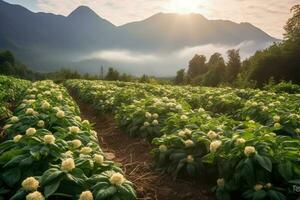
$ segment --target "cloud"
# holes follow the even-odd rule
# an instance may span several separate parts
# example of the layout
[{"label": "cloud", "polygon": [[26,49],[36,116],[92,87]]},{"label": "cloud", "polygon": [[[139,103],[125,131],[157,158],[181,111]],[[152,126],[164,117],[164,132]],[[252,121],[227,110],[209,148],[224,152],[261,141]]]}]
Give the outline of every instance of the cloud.
[{"label": "cloud", "polygon": [[227,50],[232,49],[240,49],[240,54],[243,60],[244,59],[252,55],[258,49],[262,49],[270,45],[270,43],[258,43],[251,41],[246,41],[237,45],[231,46],[218,45],[210,44],[179,49],[170,53],[166,53],[146,54],[123,49],[107,50],[100,51],[81,57],[82,60],[97,59],[106,61],[119,70],[125,72],[135,75],[140,75],[145,74],[159,76],[173,76],[179,69],[186,68],[190,59],[196,54],[206,55],[207,61],[211,55],[216,52],[221,53],[226,61],[226,54]]},{"label": "cloud", "polygon": [[158,59],[158,57],[150,54],[142,54],[140,53],[127,50],[105,50],[103,51],[95,52],[89,55],[82,58],[83,59],[101,59],[109,61],[123,62],[128,63],[134,63],[149,62],[154,61]]},{"label": "cloud", "polygon": [[[280,38],[282,39],[283,27],[290,15],[289,11],[291,7],[299,2],[299,0],[270,0],[266,1],[258,0],[198,0],[200,1],[192,0],[185,0],[186,5],[190,4],[196,8],[192,10],[202,14],[209,19],[222,19],[231,20],[237,22],[247,22],[251,23],[267,32],[273,36]],[[120,25],[129,22],[143,19],[158,12],[170,12],[170,3],[175,1],[173,0],[150,0],[152,1],[144,0],[113,0],[37,0],[37,7],[41,10],[47,12],[52,12],[58,14],[68,15],[72,10],[81,5],[85,5],[90,7],[102,17],[107,19],[116,25]]]}]

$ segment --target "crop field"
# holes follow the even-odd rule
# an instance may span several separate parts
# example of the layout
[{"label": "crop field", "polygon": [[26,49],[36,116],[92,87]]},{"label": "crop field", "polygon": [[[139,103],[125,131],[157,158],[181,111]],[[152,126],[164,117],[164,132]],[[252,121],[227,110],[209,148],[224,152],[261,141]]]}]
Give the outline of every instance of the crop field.
[{"label": "crop field", "polygon": [[[14,81],[19,88],[10,88],[17,93],[10,92],[13,96],[15,109],[6,120],[2,134],[4,141],[0,145],[0,199],[16,199],[39,200],[45,199],[118,200],[145,199],[136,192],[136,182],[125,178],[130,175],[121,164],[108,157],[101,146],[101,133],[95,132],[95,126],[105,122],[98,120],[95,124],[83,119],[77,104],[68,92],[76,94],[80,100],[90,106],[101,115],[112,115],[119,129],[129,137],[150,143],[152,150],[144,153],[151,155],[153,159],[152,167],[163,175],[171,176],[173,181],[182,180],[192,182],[200,180],[214,183],[211,187],[215,198],[220,200],[239,199],[274,200],[297,199],[299,195],[295,189],[300,186],[300,94],[291,94],[249,89],[217,88],[159,85],[135,83],[77,80],[67,80],[61,86],[50,81],[41,81],[32,83],[20,80]],[[8,88],[4,87],[11,79],[1,76],[3,95]]]},{"label": "crop field", "polygon": [[113,114],[120,128],[133,137],[147,138],[154,146],[152,152],[155,162],[155,167],[168,173],[175,177],[190,177],[196,179],[215,179],[216,184],[214,191],[218,199],[292,199],[297,198],[297,194],[293,193],[293,187],[299,183],[300,173],[300,160],[299,156],[300,150],[300,98],[300,94],[275,93],[267,91],[223,88],[187,87],[162,86],[143,84],[112,82],[69,80],[64,84],[69,88],[73,88],[82,99],[92,105],[100,112]]},{"label": "crop field", "polygon": [[17,199],[40,200],[45,198],[50,199],[93,199],[93,194],[96,199],[127,199],[135,199],[135,193],[130,182],[125,179],[120,168],[112,162],[105,159],[102,154],[102,150],[97,143],[97,136],[88,120],[80,120],[78,108],[74,102],[63,87],[57,85],[50,81],[34,82],[26,91],[25,97],[20,105],[15,109],[14,116],[8,119],[5,130],[7,135],[7,140],[0,144],[0,166],[1,176],[0,199]]},{"label": "crop field", "polygon": [[25,80],[22,80],[10,77],[2,76],[0,76],[0,89],[1,87],[0,94],[0,120],[10,115],[10,109],[12,105],[12,103],[18,101],[22,98],[21,96],[26,88],[29,86],[30,82]]}]

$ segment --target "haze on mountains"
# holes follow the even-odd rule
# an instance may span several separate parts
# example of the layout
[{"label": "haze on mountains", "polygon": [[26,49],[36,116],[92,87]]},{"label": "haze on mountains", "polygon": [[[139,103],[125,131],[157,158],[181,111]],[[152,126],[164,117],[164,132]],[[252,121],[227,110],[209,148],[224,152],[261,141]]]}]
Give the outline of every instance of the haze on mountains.
[{"label": "haze on mountains", "polygon": [[92,10],[85,6],[80,6],[67,16],[56,15],[49,13],[34,13],[19,5],[12,5],[0,0],[0,49],[8,49],[14,52],[20,60],[34,69],[43,72],[53,71],[63,67],[70,67],[81,72],[98,73],[101,65],[106,69],[112,66],[120,71],[136,75],[145,74],[159,76],[173,76],[178,69],[184,68],[195,53],[210,55],[216,52],[224,53],[230,48],[239,48],[242,58],[249,56],[257,50],[265,48],[277,40],[258,28],[248,23],[236,23],[225,20],[209,20],[199,14],[188,14],[158,13],[144,20],[130,23],[121,26],[117,26],[99,16]]}]

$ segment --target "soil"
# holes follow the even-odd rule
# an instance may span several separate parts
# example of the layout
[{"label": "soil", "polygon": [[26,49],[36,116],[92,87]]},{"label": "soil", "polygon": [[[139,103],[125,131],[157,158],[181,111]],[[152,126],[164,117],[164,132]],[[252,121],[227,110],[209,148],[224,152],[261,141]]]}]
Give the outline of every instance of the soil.
[{"label": "soil", "polygon": [[100,115],[89,105],[81,101],[75,94],[71,92],[71,95],[80,107],[81,113],[81,117],[88,120],[94,124],[94,128],[98,134],[99,144],[105,153],[107,158],[112,160],[120,165],[124,172],[127,179],[134,183],[134,184],[139,200],[210,200],[215,198],[210,189],[212,187],[205,183],[201,183],[188,180],[173,180],[169,174],[164,174],[154,170],[151,166],[153,162],[150,153],[152,148],[150,143],[148,141],[138,138],[131,138],[125,133],[118,129],[112,115]]}]

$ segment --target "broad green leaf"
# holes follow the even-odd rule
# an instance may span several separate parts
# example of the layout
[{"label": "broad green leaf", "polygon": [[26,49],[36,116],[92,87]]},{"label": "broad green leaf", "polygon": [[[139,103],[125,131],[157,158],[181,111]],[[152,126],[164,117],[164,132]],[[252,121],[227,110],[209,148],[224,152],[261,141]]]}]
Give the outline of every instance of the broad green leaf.
[{"label": "broad green leaf", "polygon": [[17,168],[13,168],[6,171],[2,174],[2,178],[7,185],[11,187],[13,187],[16,183],[20,181],[21,175],[21,171],[20,169],[16,167]]},{"label": "broad green leaf", "polygon": [[262,167],[267,170],[267,171],[272,172],[272,163],[270,159],[268,157],[264,156],[260,156],[259,154],[255,154],[254,157],[256,160],[260,165]]},{"label": "broad green leaf", "polygon": [[56,180],[54,181],[50,184],[45,186],[44,189],[44,193],[46,198],[47,198],[53,194],[54,193],[55,193],[58,188],[60,184],[60,180]]},{"label": "broad green leaf", "polygon": [[102,200],[107,199],[107,198],[112,196],[117,192],[117,188],[115,186],[111,186],[105,189],[100,190],[96,193],[96,197],[95,200]]}]

